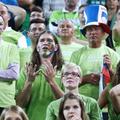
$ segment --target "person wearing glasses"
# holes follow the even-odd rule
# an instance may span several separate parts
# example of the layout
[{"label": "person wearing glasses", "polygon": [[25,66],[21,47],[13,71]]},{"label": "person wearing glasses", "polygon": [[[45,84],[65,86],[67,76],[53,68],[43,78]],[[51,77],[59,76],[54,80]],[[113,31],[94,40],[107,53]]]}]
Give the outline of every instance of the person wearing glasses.
[{"label": "person wearing glasses", "polygon": [[[30,120],[45,120],[45,112],[48,105],[51,101],[58,97],[59,94],[61,94],[61,89],[59,89],[55,86],[59,86],[62,87],[61,82],[59,77],[60,71],[62,67],[63,63],[62,56],[58,42],[55,35],[53,34],[49,31],[45,31],[41,33],[39,38],[33,51],[31,61],[30,63],[26,65],[26,71],[21,72],[20,77],[17,83],[18,94],[16,100],[17,100],[17,104],[23,107],[25,107],[26,112]],[[56,77],[55,81],[52,82],[48,80],[50,79],[54,79],[52,78]],[[55,98],[54,95],[54,91],[59,91],[55,94]],[[51,72],[55,70],[58,73],[53,72],[53,73]]]},{"label": "person wearing glasses", "polygon": [[101,120],[100,118],[100,114],[99,107],[97,103],[94,99],[80,94],[79,91],[79,86],[82,82],[82,77],[81,77],[82,75],[81,70],[79,66],[73,63],[66,63],[62,69],[61,76],[61,80],[63,84],[65,91],[66,92],[59,97],[62,97],[58,99],[53,101],[48,105],[46,113],[46,120],[57,120],[58,116],[60,103],[64,98],[64,94],[67,94],[69,92],[73,93],[74,95],[78,95],[79,97],[83,102],[85,106],[85,110],[87,113],[90,119],[91,120]]}]

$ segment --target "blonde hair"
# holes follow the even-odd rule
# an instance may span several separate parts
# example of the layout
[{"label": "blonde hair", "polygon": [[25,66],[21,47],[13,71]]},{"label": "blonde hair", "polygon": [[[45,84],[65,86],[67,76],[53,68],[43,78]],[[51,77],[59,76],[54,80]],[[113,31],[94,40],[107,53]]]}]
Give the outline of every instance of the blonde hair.
[{"label": "blonde hair", "polygon": [[18,106],[13,105],[9,107],[4,109],[1,115],[0,120],[4,120],[7,113],[7,112],[11,111],[15,113],[16,113],[21,116],[22,120],[29,120],[26,114],[22,108]]}]

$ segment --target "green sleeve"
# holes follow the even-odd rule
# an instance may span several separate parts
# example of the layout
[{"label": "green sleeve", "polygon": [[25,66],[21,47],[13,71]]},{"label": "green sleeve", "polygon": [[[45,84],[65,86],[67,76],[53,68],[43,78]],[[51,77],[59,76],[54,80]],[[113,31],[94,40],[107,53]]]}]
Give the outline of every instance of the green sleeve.
[{"label": "green sleeve", "polygon": [[10,56],[10,63],[16,63],[20,64],[20,60],[19,53],[18,49],[16,45],[12,45],[11,47]]},{"label": "green sleeve", "polygon": [[53,108],[51,103],[50,103],[47,108],[46,115],[46,120],[57,120],[56,116],[55,116]]},{"label": "green sleeve", "polygon": [[25,71],[25,69],[22,69],[20,73],[20,75],[17,81],[16,86],[16,95],[18,95],[20,93],[24,86],[26,78]]},{"label": "green sleeve", "polygon": [[97,101],[94,100],[94,102],[92,102],[90,107],[91,107],[90,120],[101,120],[101,111],[98,105]]},{"label": "green sleeve", "polygon": [[77,53],[79,52],[77,51],[76,51],[72,53],[70,60],[70,62],[72,62],[76,64],[79,64],[77,62],[79,61],[79,57]]}]

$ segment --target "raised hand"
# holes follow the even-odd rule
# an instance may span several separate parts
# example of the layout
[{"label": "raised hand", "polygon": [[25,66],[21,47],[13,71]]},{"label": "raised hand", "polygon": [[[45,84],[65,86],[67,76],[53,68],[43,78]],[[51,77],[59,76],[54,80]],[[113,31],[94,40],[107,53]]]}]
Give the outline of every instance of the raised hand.
[{"label": "raised hand", "polygon": [[34,81],[36,76],[39,75],[39,71],[36,71],[37,67],[37,65],[33,65],[32,63],[26,63],[26,72],[27,80],[31,82],[33,82]]},{"label": "raised hand", "polygon": [[43,64],[44,68],[44,70],[43,74],[44,74],[48,83],[50,83],[54,80],[56,72],[56,70],[57,66],[56,65],[53,69],[53,66],[49,60],[44,60]]},{"label": "raised hand", "polygon": [[103,62],[107,64],[109,70],[113,69],[112,68],[111,64],[111,60],[109,56],[110,55],[105,54],[103,57]]}]

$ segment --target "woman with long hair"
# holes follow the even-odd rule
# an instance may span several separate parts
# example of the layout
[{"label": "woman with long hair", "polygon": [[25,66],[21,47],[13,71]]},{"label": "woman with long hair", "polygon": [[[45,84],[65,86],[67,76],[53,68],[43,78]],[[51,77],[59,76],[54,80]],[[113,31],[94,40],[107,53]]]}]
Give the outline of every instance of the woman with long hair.
[{"label": "woman with long hair", "polygon": [[71,93],[67,93],[64,97],[60,104],[59,111],[59,120],[88,120],[88,117],[85,111],[84,103],[82,101],[79,97]]},{"label": "woman with long hair", "polygon": [[[61,88],[62,86],[60,79],[60,72],[63,63],[62,56],[58,42],[56,36],[49,31],[45,31],[41,33],[39,38],[37,42],[36,43],[35,49],[33,51],[31,61],[26,67],[26,72],[22,73],[21,74],[17,84],[18,92],[17,100],[17,104],[26,108],[26,113],[27,113],[30,120],[38,120],[38,117],[40,117],[40,120],[45,120],[45,114],[47,106],[53,99],[54,101],[54,94],[57,99],[57,96],[62,93],[61,92],[59,88],[55,86],[59,85]],[[55,81],[53,81],[54,77],[56,78]],[[57,93],[54,92],[57,91]]]}]

